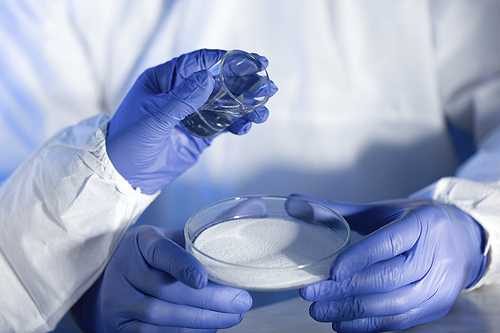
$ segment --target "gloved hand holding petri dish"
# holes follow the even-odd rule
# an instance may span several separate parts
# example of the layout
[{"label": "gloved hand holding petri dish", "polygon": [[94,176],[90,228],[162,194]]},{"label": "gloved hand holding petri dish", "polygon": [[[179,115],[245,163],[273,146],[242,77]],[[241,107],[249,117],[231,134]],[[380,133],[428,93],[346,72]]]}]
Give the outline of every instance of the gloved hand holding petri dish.
[{"label": "gloved hand holding petri dish", "polygon": [[299,288],[329,278],[331,265],[339,252],[349,244],[350,230],[346,221],[334,211],[320,204],[298,198],[282,196],[247,196],[223,200],[208,206],[194,214],[187,223],[185,228],[186,250],[201,262],[207,271],[209,279],[220,284],[250,290],[273,291]]},{"label": "gloved hand holding petri dish", "polygon": [[182,126],[191,134],[202,138],[212,137],[226,128],[239,118],[265,105],[272,95],[272,85],[266,69],[267,63],[262,63],[258,56],[239,50],[231,50],[226,53],[221,60],[209,69],[215,80],[215,84],[212,92],[206,103],[198,110],[181,121]]}]

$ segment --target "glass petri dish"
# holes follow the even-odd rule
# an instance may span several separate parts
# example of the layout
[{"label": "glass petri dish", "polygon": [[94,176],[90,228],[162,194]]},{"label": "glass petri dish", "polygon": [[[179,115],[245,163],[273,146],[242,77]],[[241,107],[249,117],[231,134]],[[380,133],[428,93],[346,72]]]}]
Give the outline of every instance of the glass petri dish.
[{"label": "glass petri dish", "polygon": [[326,206],[299,198],[283,196],[266,195],[264,196],[248,196],[231,198],[214,203],[200,210],[189,219],[185,227],[186,250],[201,262],[207,271],[210,280],[220,284],[249,290],[274,291],[300,288],[329,278],[330,266],[339,252],[349,244],[351,232],[349,226],[343,217]]}]

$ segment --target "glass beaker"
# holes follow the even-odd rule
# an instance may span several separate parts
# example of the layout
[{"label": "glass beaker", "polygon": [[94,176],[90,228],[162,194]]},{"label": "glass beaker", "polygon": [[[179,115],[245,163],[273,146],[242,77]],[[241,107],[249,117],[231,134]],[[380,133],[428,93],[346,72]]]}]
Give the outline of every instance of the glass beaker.
[{"label": "glass beaker", "polygon": [[240,50],[231,50],[226,53],[221,60],[209,69],[215,80],[214,88],[208,100],[201,108],[181,121],[182,126],[190,133],[198,137],[205,138],[212,137],[229,126],[236,120],[246,114],[264,105],[271,96],[271,83],[265,67],[254,55]]}]

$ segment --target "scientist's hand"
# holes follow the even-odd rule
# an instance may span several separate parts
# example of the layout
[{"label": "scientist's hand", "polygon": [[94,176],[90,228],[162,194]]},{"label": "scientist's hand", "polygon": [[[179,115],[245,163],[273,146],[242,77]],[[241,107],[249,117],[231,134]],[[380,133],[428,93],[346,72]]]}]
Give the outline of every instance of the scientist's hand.
[{"label": "scientist's hand", "polygon": [[483,274],[487,259],[482,253],[485,241],[483,228],[468,215],[454,206],[425,200],[405,199],[364,204],[351,204],[311,199],[335,210],[345,217],[352,229],[364,234],[371,233],[342,251],[331,266],[331,279],[300,289],[301,296],[306,300],[315,302],[310,306],[310,315],[318,321],[333,322],[332,328],[338,332],[370,332],[398,330],[439,319],[449,311],[461,291],[474,285]]},{"label": "scientist's hand", "polygon": [[[212,91],[214,80],[210,73],[205,70],[221,59],[225,51],[217,50],[199,50],[179,57],[159,66],[146,70],[137,80],[110,121],[107,137],[106,147],[109,158],[118,172],[135,188],[141,188],[142,193],[151,194],[164,187],[194,164],[203,150],[210,145],[212,138],[203,139],[192,136],[179,125],[180,121],[203,105]],[[245,134],[250,128],[252,122],[259,123],[266,121],[269,113],[266,108],[262,107],[244,116],[228,127],[228,131],[237,134]],[[267,66],[267,59],[259,56],[262,62]],[[278,90],[273,84],[273,94]]]},{"label": "scientist's hand", "polygon": [[128,231],[112,258],[103,275],[81,299],[74,308],[79,322],[87,332],[214,332],[220,328],[227,328],[238,324],[242,319],[243,313],[251,307],[252,299],[246,291],[223,286],[207,281],[207,274],[203,266],[192,256],[183,250],[184,240],[182,230],[171,230],[161,229],[151,226],[140,226]]}]

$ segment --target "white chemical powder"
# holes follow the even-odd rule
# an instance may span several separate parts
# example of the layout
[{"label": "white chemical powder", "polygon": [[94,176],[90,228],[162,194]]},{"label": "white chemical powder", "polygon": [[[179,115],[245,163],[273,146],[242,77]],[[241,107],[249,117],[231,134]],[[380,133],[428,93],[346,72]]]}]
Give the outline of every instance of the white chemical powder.
[{"label": "white chemical powder", "polygon": [[[195,247],[205,254],[220,261],[240,266],[225,265],[209,258],[203,257],[196,253],[193,253],[205,266],[209,275],[214,281],[244,288],[265,290],[293,288],[316,282],[327,277],[334,258],[332,254],[338,251],[345,241],[332,230],[323,226],[310,224],[290,217],[289,219],[269,218],[231,220],[213,226],[202,232],[194,241]],[[309,263],[318,263],[313,266]]]}]

